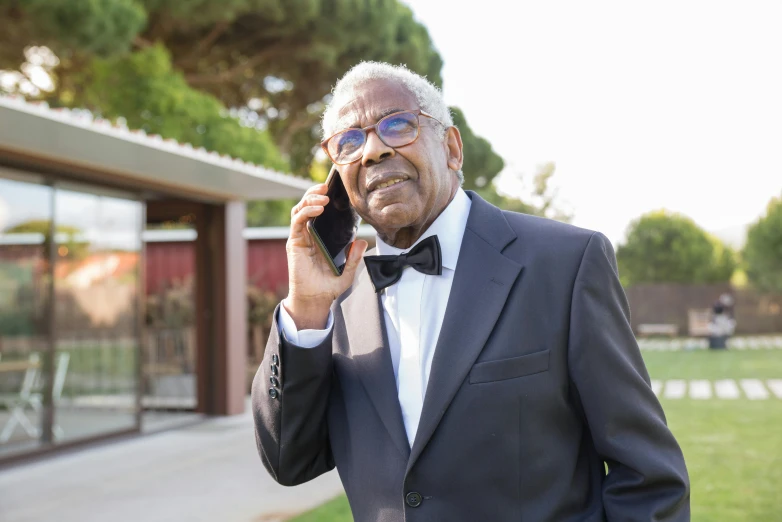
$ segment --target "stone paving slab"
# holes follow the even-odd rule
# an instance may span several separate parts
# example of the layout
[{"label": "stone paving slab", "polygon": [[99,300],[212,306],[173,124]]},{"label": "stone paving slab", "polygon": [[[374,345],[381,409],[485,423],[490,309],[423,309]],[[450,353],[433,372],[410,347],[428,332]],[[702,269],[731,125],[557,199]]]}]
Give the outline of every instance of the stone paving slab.
[{"label": "stone paving slab", "polygon": [[689,382],[690,389],[689,387],[690,398],[700,400],[710,399],[712,395],[711,383],[707,380],[693,380]]},{"label": "stone paving slab", "polygon": [[697,400],[707,400],[716,398],[722,400],[735,400],[743,397],[752,400],[782,399],[782,379],[771,379],[764,381],[760,379],[742,379],[737,382],[732,379],[726,379],[714,381],[704,380],[691,380],[673,379],[668,381],[656,380],[651,381],[652,389],[656,396],[668,399],[682,399],[686,397]]},{"label": "stone paving slab", "polygon": [[[708,349],[708,340],[704,338],[680,338],[670,339],[648,338],[641,338],[637,340],[640,349],[646,351],[668,351],[691,350],[703,350]],[[735,337],[728,339],[727,343],[728,349],[741,350],[765,350],[782,349],[782,336],[757,336]]]},{"label": "stone paving slab", "polygon": [[719,380],[715,382],[715,392],[718,399],[736,399],[740,398],[740,391],[736,382],[732,379],[726,379],[724,380]]},{"label": "stone paving slab", "polygon": [[779,398],[782,399],[782,379],[772,379],[767,381],[767,385],[772,392]]},{"label": "stone paving slab", "polygon": [[682,380],[669,380],[664,384],[663,393],[663,397],[670,399],[679,399],[685,396],[686,390],[686,381]]},{"label": "stone paving slab", "polygon": [[748,399],[755,400],[763,400],[769,398],[769,393],[761,381],[757,379],[740,379],[740,385]]},{"label": "stone paving slab", "polygon": [[281,520],[291,515],[314,507],[343,492],[338,475],[333,471],[304,485],[288,488],[276,484],[263,467],[256,449],[252,420],[249,411],[242,415],[207,420],[193,426],[101,445],[0,471],[0,520],[4,522],[140,522],[188,521],[253,522]]}]

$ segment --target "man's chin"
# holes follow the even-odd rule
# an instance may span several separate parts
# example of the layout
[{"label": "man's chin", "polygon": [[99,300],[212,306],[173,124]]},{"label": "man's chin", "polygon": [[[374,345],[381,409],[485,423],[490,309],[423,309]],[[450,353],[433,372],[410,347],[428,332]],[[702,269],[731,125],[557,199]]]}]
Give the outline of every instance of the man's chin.
[{"label": "man's chin", "polygon": [[399,202],[386,205],[381,209],[374,209],[370,216],[365,221],[371,223],[377,230],[396,230],[407,227],[415,222],[414,209],[411,209],[409,204]]}]

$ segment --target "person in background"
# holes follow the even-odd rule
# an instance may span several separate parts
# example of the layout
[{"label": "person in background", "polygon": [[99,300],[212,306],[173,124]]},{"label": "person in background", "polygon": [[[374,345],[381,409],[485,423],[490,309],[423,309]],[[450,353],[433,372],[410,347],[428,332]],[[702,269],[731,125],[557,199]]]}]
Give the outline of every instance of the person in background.
[{"label": "person in background", "polygon": [[727,349],[727,339],[732,335],[735,330],[736,322],[734,318],[730,316],[726,308],[721,299],[715,306],[714,304],[712,316],[709,326],[709,349]]},{"label": "person in background", "polygon": [[734,310],[735,300],[733,296],[729,293],[725,292],[726,293],[721,294],[717,302],[723,306],[724,312],[727,316],[731,318],[735,318]]}]

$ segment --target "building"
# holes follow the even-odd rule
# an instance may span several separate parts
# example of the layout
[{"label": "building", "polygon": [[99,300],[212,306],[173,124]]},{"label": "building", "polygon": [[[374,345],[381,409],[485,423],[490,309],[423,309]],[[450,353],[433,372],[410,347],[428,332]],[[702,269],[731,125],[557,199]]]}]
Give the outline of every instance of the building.
[{"label": "building", "polygon": [[[54,110],[16,98],[0,97],[0,464],[97,440],[137,434],[165,412],[182,411],[211,415],[237,414],[244,409],[247,342],[246,281],[245,199],[299,198],[311,183],[187,145],[115,126],[78,111]],[[149,332],[145,300],[145,232],[165,222],[187,223],[191,228],[193,283],[190,307],[193,329],[173,335],[177,307],[167,313],[168,327]],[[189,400],[166,403],[165,387],[178,386],[191,390]],[[160,352],[176,371],[155,363]]]},{"label": "building", "polygon": [[[155,295],[163,289],[170,287],[174,281],[188,280],[194,273],[194,242],[196,235],[193,230],[179,229],[146,230],[143,236],[146,246],[146,295]],[[289,227],[249,227],[244,229],[243,236],[247,242],[247,269],[248,285],[278,294],[287,291],[288,276],[286,244],[289,233]],[[367,240],[372,248],[375,241],[375,230],[369,225],[360,225],[356,237]]]}]

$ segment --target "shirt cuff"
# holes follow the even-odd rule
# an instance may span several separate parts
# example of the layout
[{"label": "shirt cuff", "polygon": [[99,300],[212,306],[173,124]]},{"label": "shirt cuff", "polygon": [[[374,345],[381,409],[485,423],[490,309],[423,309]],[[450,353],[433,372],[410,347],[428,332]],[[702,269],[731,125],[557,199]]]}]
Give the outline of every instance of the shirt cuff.
[{"label": "shirt cuff", "polygon": [[323,343],[328,336],[333,325],[333,315],[330,310],[329,313],[326,328],[322,330],[310,329],[298,331],[295,323],[285,308],[283,304],[280,303],[278,319],[278,324],[286,341],[295,346],[302,348],[313,348]]}]

